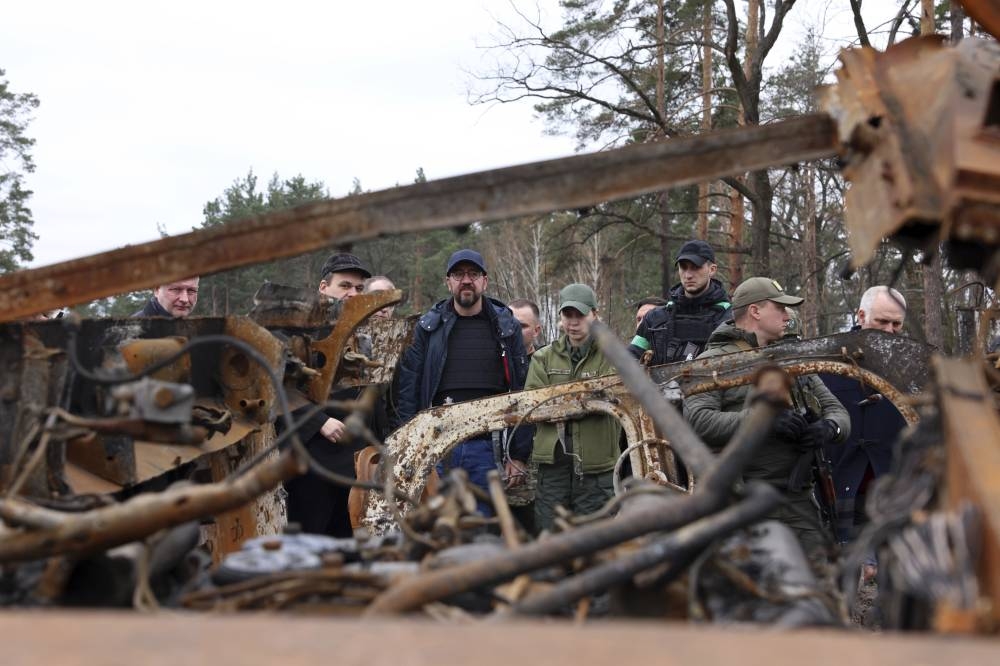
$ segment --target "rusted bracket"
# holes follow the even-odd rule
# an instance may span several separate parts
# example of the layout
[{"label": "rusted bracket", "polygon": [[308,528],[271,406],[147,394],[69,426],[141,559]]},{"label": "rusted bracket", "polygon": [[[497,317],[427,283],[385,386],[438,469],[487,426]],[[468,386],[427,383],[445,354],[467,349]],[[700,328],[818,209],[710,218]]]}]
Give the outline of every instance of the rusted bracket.
[{"label": "rusted bracket", "polygon": [[400,302],[402,295],[400,289],[374,292],[357,296],[342,302],[339,314],[330,335],[320,340],[312,342],[310,346],[318,374],[309,380],[308,389],[310,399],[317,403],[325,401],[330,392],[331,386],[341,362],[345,346],[357,328],[371,315],[387,306]]},{"label": "rusted bracket", "polygon": [[955,510],[967,499],[980,509],[982,520],[982,552],[977,572],[982,589],[992,602],[985,606],[996,627],[1000,622],[1000,424],[992,393],[987,385],[982,369],[976,361],[935,356],[933,362],[947,453],[946,494],[945,501],[948,509]]},{"label": "rusted bracket", "polygon": [[[276,390],[264,369],[237,349],[227,346],[221,353],[219,363],[219,374],[226,406],[232,411],[242,414],[252,421],[263,423],[269,420],[276,400]],[[284,370],[285,346],[267,330],[245,317],[226,317],[224,332],[252,346],[266,358],[273,369],[280,375]]]},{"label": "rusted bracket", "polygon": [[837,374],[855,378],[877,390],[893,403],[910,424],[919,420],[916,411],[907,404],[906,396],[920,393],[928,387],[930,380],[930,358],[934,348],[912,339],[869,329],[802,341],[779,343],[765,348],[650,368],[651,379],[662,386],[676,379],[685,395],[689,395],[749,384],[756,368],[765,363],[777,364],[793,376],[817,373]]}]

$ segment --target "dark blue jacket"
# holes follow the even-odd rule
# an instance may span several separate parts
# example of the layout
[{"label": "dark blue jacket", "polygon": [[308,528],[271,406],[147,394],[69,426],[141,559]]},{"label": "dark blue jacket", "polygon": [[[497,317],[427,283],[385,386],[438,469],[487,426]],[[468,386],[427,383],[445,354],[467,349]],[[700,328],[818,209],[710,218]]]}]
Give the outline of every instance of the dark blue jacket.
[{"label": "dark blue jacket", "polygon": [[821,374],[821,379],[848,411],[851,421],[850,437],[841,445],[830,447],[826,452],[831,462],[838,499],[855,498],[866,470],[870,464],[876,478],[889,471],[893,446],[906,422],[894,405],[885,398],[872,400],[871,396],[878,393],[857,380],[838,375]]},{"label": "dark blue jacket", "polygon": [[[399,424],[402,425],[414,417],[416,413],[431,406],[439,384],[447,356],[448,338],[457,318],[453,304],[450,298],[436,304],[420,318],[414,330],[413,342],[404,355],[400,364],[398,376],[399,390],[398,406]],[[522,338],[520,324],[506,305],[495,299],[484,297],[484,310],[494,326],[494,336],[506,358],[506,366],[510,372],[510,391],[523,390],[528,368],[528,357]],[[523,461],[530,457],[531,445],[530,428],[519,428],[510,449],[511,457]]]}]

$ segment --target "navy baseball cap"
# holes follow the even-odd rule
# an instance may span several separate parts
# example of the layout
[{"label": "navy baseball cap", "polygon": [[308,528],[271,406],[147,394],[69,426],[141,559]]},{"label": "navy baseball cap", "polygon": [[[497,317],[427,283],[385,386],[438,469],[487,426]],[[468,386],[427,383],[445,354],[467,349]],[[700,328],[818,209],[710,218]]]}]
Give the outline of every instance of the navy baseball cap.
[{"label": "navy baseball cap", "polygon": [[461,249],[452,254],[448,262],[447,267],[446,274],[450,274],[458,263],[467,262],[474,264],[485,274],[487,274],[485,263],[480,253],[470,249]]},{"label": "navy baseball cap", "polygon": [[686,260],[691,262],[700,267],[707,261],[716,263],[714,251],[708,243],[702,240],[692,240],[685,243],[681,248],[679,255],[675,261],[675,265],[682,260]]}]

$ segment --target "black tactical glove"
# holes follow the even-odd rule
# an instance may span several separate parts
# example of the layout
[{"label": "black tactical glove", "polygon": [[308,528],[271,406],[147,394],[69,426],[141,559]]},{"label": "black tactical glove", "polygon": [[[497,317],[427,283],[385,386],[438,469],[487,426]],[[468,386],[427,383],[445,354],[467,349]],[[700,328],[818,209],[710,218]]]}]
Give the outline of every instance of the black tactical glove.
[{"label": "black tactical glove", "polygon": [[804,416],[795,411],[790,409],[786,409],[779,413],[774,422],[773,429],[773,433],[777,438],[791,442],[798,442],[802,437],[809,424]]},{"label": "black tactical glove", "polygon": [[803,434],[801,442],[801,446],[808,448],[815,448],[831,444],[836,440],[840,433],[840,428],[836,423],[828,419],[823,419],[807,425]]}]

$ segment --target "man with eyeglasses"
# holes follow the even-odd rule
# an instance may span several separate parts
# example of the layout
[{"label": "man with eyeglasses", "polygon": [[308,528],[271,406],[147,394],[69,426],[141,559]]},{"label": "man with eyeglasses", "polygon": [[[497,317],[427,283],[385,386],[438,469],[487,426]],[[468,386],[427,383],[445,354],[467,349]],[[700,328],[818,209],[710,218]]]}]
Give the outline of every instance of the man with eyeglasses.
[{"label": "man with eyeglasses", "polygon": [[159,317],[182,318],[189,316],[197,303],[198,293],[199,277],[192,277],[156,287],[152,296],[143,308],[131,315],[134,318]]},{"label": "man with eyeglasses", "polygon": [[[465,248],[454,253],[448,260],[445,283],[452,297],[437,303],[421,317],[415,329],[413,342],[402,359],[399,371],[399,424],[407,423],[419,411],[430,407],[483,398],[505,392],[522,390],[527,373],[528,359],[522,337],[520,324],[506,304],[484,295],[489,281],[484,260],[478,252]],[[531,450],[529,429],[519,428],[513,441],[508,441],[506,431],[479,435],[457,446],[441,463],[445,470],[457,467],[465,469],[473,483],[486,489],[488,471],[500,468],[509,488],[523,483]],[[490,515],[489,507],[481,504],[480,511]]]}]

